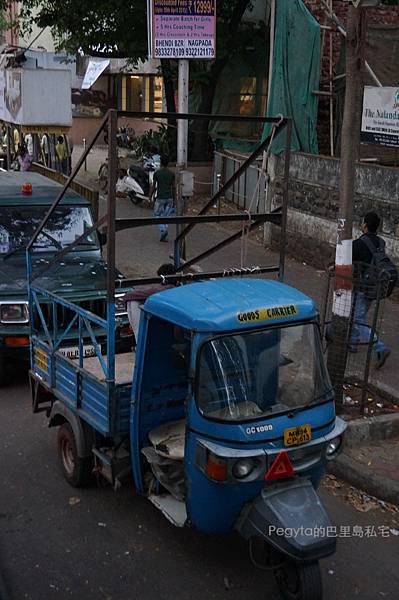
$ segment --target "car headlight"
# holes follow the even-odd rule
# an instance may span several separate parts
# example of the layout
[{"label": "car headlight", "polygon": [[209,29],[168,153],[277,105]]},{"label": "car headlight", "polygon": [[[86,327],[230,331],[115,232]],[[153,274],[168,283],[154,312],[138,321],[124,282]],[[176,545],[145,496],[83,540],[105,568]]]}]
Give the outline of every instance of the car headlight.
[{"label": "car headlight", "polygon": [[341,448],[342,444],[342,436],[337,436],[339,437],[334,438],[327,443],[326,450],[326,456],[327,460],[331,460],[335,458]]},{"label": "car headlight", "polygon": [[26,303],[2,303],[0,306],[0,321],[3,323],[27,323],[29,319],[28,308]]},{"label": "car headlight", "polygon": [[124,299],[125,294],[121,294],[116,294],[115,297],[115,307],[116,315],[126,314],[127,313],[125,300]]},{"label": "car headlight", "polygon": [[234,477],[238,479],[242,479],[248,477],[253,471],[256,465],[255,461],[251,458],[246,459],[240,459],[236,461],[232,469],[232,473]]}]

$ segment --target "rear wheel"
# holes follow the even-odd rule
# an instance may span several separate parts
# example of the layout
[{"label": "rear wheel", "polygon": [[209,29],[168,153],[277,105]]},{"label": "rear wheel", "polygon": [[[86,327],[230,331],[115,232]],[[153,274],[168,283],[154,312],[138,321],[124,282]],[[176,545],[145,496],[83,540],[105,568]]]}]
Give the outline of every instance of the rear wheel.
[{"label": "rear wheel", "polygon": [[274,573],[281,593],[283,598],[287,600],[322,600],[322,579],[318,561],[305,564],[297,563],[286,559],[279,567],[275,569]]},{"label": "rear wheel", "polygon": [[103,163],[100,167],[98,172],[98,176],[99,186],[102,191],[106,191],[108,186],[108,165],[107,163]]},{"label": "rear wheel", "polygon": [[75,487],[81,487],[89,484],[92,479],[93,461],[91,457],[82,458],[78,456],[76,441],[71,425],[67,422],[59,427],[57,439],[58,454],[61,462],[62,471],[65,478],[69,484]]},{"label": "rear wheel", "polygon": [[7,368],[6,361],[4,358],[0,358],[0,386],[4,385],[7,381]]}]

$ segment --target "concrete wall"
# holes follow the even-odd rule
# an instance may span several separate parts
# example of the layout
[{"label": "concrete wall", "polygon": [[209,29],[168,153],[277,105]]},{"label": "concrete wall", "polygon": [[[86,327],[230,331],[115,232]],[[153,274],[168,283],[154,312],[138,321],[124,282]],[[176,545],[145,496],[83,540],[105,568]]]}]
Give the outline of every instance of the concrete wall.
[{"label": "concrete wall", "polygon": [[[336,220],[338,212],[340,160],[332,158],[298,153],[294,153],[291,158],[288,229],[288,251],[293,256],[322,268],[333,260],[336,237]],[[364,215],[367,211],[374,210],[382,217],[382,235],[386,241],[388,254],[399,264],[399,168],[393,168],[361,163],[357,168],[354,204],[354,237],[360,236],[360,226]],[[270,183],[274,206],[281,204],[281,184],[284,165],[284,158],[277,158],[275,163]]]}]

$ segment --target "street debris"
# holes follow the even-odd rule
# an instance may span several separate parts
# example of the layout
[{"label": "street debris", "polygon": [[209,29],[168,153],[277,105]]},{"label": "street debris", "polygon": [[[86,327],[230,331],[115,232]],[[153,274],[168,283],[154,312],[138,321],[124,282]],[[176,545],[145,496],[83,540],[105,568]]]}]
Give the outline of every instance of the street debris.
[{"label": "street debris", "polygon": [[69,497],[69,504],[70,506],[74,506],[80,503],[81,501],[82,500],[78,497],[73,496],[75,497]]},{"label": "street debris", "polygon": [[227,577],[224,577],[224,581],[223,579],[225,589],[228,590],[231,588],[229,580]]},{"label": "street debris", "polygon": [[397,529],[391,528],[390,531],[391,534],[395,536],[399,536],[399,530]]},{"label": "street debris", "polygon": [[[323,479],[323,487],[335,496],[340,496],[360,512],[368,512],[371,510],[376,510],[381,509],[386,512],[393,514],[399,513],[399,506],[394,505],[378,499],[355,488],[338,479],[333,474],[327,474]],[[398,534],[392,534],[395,535],[399,535],[399,531]]]},{"label": "street debris", "polygon": [[105,528],[107,526],[106,523],[100,522],[98,522],[98,526],[100,527],[104,527]]}]

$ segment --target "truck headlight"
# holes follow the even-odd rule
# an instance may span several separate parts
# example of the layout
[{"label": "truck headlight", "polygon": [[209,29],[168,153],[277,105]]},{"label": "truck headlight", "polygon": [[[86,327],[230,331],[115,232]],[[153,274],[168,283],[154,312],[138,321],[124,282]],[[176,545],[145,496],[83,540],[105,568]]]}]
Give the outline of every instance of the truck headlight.
[{"label": "truck headlight", "polygon": [[127,313],[126,306],[124,298],[125,294],[121,294],[116,294],[115,297],[115,309],[116,315],[128,314]]},{"label": "truck headlight", "polygon": [[256,465],[255,461],[251,458],[246,459],[240,459],[236,461],[232,469],[233,476],[237,479],[242,479],[248,477],[253,471]]},{"label": "truck headlight", "polygon": [[338,436],[338,437],[332,439],[327,443],[326,450],[326,458],[327,460],[331,460],[335,458],[340,450],[342,445],[342,440],[343,440],[342,436]]},{"label": "truck headlight", "polygon": [[0,321],[3,323],[28,323],[29,317],[27,303],[14,303],[9,302],[5,303],[0,303]]}]

